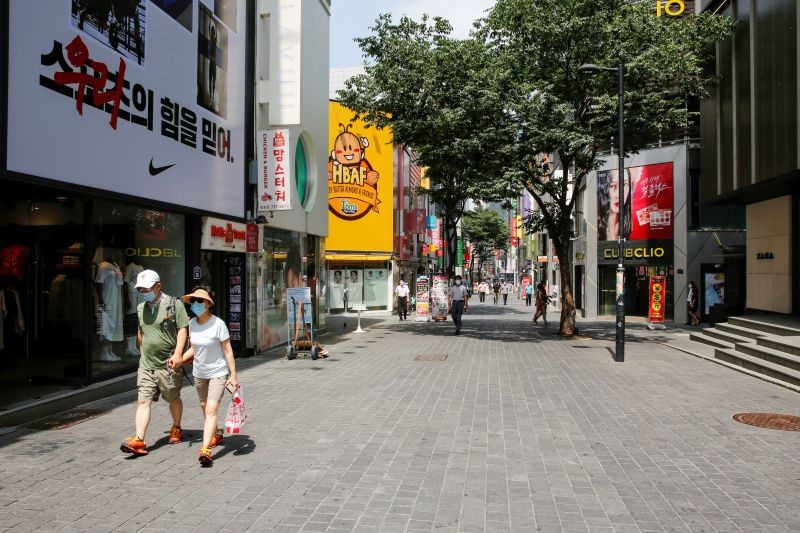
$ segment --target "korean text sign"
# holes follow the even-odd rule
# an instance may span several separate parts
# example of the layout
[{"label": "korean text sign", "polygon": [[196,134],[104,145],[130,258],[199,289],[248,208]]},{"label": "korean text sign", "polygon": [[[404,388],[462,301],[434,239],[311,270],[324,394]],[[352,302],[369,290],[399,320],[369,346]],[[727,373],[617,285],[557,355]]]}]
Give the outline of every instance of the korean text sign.
[{"label": "korean text sign", "polygon": [[666,294],[666,280],[665,276],[651,276],[649,279],[649,296],[648,321],[652,323],[665,322]]},{"label": "korean text sign", "polygon": [[107,3],[76,0],[9,0],[8,117],[7,168],[14,172],[237,216],[243,216],[245,183],[244,130],[245,106],[245,0],[227,0],[210,3],[149,1]]},{"label": "korean text sign", "polygon": [[290,130],[286,129],[272,129],[264,131],[260,131],[258,135],[259,143],[258,211],[287,210],[292,209],[291,196],[292,171],[293,167],[291,155]]}]

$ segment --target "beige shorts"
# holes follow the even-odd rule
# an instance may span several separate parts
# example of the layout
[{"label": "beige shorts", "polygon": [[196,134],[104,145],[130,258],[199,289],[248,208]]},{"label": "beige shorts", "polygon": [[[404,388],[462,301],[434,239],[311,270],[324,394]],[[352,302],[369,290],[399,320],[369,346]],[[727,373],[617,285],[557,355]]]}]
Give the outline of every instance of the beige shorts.
[{"label": "beige shorts", "polygon": [[195,387],[200,401],[203,402],[210,401],[218,403],[221,403],[225,389],[225,384],[227,380],[227,376],[221,377],[207,379],[195,377]]},{"label": "beige shorts", "polygon": [[138,397],[139,401],[147,400],[154,401],[158,401],[160,395],[165,401],[171,402],[179,398],[182,384],[183,375],[168,368],[152,370],[138,368],[137,379]]}]

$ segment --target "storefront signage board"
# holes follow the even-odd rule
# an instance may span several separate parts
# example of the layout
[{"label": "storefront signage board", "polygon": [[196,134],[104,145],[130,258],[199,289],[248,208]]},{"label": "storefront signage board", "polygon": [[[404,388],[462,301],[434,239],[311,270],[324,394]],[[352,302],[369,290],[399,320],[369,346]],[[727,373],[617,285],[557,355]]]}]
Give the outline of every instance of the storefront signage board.
[{"label": "storefront signage board", "polygon": [[258,132],[258,163],[259,175],[257,185],[258,202],[257,212],[291,210],[292,206],[291,189],[292,191],[293,169],[292,149],[290,129],[271,129]]},{"label": "storefront signage board", "polygon": [[417,278],[416,289],[415,322],[426,322],[430,320],[430,291],[429,278],[425,276],[421,276]]},{"label": "storefront signage board", "polygon": [[248,224],[227,221],[212,217],[203,217],[202,233],[201,238],[201,249],[232,252],[244,252],[248,251]]},{"label": "storefront signage board", "polygon": [[448,277],[438,275],[433,277],[433,283],[431,291],[431,316],[434,321],[446,321],[448,313]]},{"label": "storefront signage board", "polygon": [[353,112],[335,102],[330,102],[329,113],[329,159],[328,164],[329,228],[326,246],[328,250],[368,251],[389,252],[393,251],[393,146],[391,142],[391,132],[368,127],[362,120],[353,120]]},{"label": "storefront signage board", "polygon": [[[624,259],[626,265],[669,265],[673,264],[673,240],[660,240],[658,241],[646,241],[626,242],[624,248]],[[616,264],[618,261],[619,250],[616,242],[598,242],[598,264]]]},{"label": "storefront signage board", "polygon": [[665,321],[666,299],[666,276],[650,276],[649,293],[648,320],[651,323],[661,323]]}]

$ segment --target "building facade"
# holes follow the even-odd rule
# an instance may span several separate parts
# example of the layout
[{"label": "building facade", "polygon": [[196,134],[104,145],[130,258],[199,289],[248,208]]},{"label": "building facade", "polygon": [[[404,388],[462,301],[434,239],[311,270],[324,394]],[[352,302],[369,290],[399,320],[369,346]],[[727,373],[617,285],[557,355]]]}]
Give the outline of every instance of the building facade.
[{"label": "building facade", "polygon": [[[6,364],[0,374],[2,407],[92,384],[109,383],[133,374],[138,364],[135,276],[145,268],[159,272],[165,293],[179,296],[199,284],[210,284],[217,294],[215,312],[227,320],[235,349],[241,354],[287,338],[272,336],[255,311],[263,304],[266,282],[279,272],[282,285],[290,274],[286,259],[297,257],[300,282],[316,279],[311,267],[327,228],[326,189],[317,176],[324,166],[327,129],[327,75],[329,2],[254,1],[134,2],[130,9],[118,6],[113,13],[76,0],[43,3],[17,0],[3,3],[1,38],[7,52],[0,57],[2,121],[0,181],[4,191],[0,216],[0,303],[5,310],[0,331],[0,352]],[[289,130],[294,143],[286,160],[302,184],[291,183],[291,211],[259,213],[256,199],[258,156],[256,131],[279,126]],[[288,29],[302,32],[292,58],[294,70],[280,69],[278,37]],[[284,331],[286,305],[278,298],[276,315],[282,312]]]},{"label": "building facade", "polygon": [[754,0],[706,1],[698,7],[735,19],[737,23],[733,37],[718,45],[716,63],[712,67],[720,80],[710,97],[702,102],[701,113],[703,171],[699,191],[703,206],[740,206],[746,213],[745,277],[742,287],[747,310],[791,314],[800,314],[800,141],[800,107],[798,103],[800,43],[800,7],[795,0]]}]

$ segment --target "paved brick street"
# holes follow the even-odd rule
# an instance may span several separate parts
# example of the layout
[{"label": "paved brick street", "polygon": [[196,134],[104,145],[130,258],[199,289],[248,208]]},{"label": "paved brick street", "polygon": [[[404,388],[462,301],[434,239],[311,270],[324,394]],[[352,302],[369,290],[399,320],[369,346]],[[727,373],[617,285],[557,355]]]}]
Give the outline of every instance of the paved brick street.
[{"label": "paved brick street", "polygon": [[[381,531],[800,531],[800,434],[742,426],[730,417],[745,410],[800,414],[800,395],[651,341],[674,335],[670,332],[648,333],[632,325],[625,364],[612,361],[613,326],[609,321],[581,324],[590,338],[562,340],[531,324],[529,311],[514,298],[507,307],[474,302],[461,336],[454,336],[452,324],[420,324],[389,319],[369,325],[367,334],[344,334],[326,342],[332,355],[326,360],[262,358],[239,360],[249,414],[245,435],[226,437],[209,470],[197,464],[201,422],[195,391],[184,387],[186,443],[167,445],[168,413],[163,403],[155,405],[148,456],[134,459],[119,452],[119,442],[132,432],[134,393],[92,404],[112,408],[107,414],[60,430],[19,429],[0,437],[0,528],[51,531]],[[416,355],[448,355],[445,361],[414,361]],[[331,321],[331,330],[342,329],[340,319]]]}]

